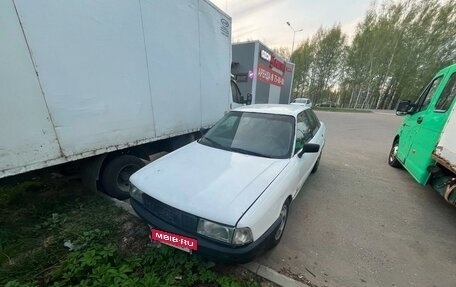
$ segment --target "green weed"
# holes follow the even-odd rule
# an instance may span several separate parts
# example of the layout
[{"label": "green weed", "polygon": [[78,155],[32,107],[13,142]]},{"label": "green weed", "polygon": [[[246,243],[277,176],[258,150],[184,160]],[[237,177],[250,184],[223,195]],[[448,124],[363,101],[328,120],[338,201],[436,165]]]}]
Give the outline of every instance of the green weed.
[{"label": "green weed", "polygon": [[257,286],[257,280],[245,280],[229,273],[220,273],[215,264],[197,255],[191,255],[166,246],[151,246],[148,242],[148,230],[142,222],[116,207],[107,199],[97,194],[86,193],[78,181],[55,181],[48,182],[36,181],[0,188],[0,193],[6,190],[8,194],[0,198],[0,223],[2,227],[0,231],[0,284],[9,287],[23,286],[28,287],[51,286],[55,287],[66,286],[223,286],[231,287],[248,286]]}]

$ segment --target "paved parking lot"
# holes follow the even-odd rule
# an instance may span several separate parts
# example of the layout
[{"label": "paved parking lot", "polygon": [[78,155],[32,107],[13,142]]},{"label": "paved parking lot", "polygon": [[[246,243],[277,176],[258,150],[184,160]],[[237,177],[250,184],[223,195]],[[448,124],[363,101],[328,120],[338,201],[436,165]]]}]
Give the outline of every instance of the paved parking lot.
[{"label": "paved parking lot", "polygon": [[327,142],[318,172],[308,179],[292,206],[286,229],[281,242],[275,249],[259,257],[257,261],[276,270],[285,268],[298,275],[304,276],[319,286],[456,286],[456,209],[448,204],[431,188],[418,185],[406,171],[391,168],[387,163],[387,156],[394,134],[402,119],[388,113],[378,113],[366,114],[320,112],[316,113],[327,126]]}]

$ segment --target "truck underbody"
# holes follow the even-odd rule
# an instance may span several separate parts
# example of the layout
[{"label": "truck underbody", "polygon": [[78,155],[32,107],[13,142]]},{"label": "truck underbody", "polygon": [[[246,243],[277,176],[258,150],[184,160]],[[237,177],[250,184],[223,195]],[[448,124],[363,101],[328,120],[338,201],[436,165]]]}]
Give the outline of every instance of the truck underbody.
[{"label": "truck underbody", "polygon": [[451,204],[456,205],[456,167],[441,157],[433,153],[433,158],[437,163],[435,172],[433,172],[431,177],[430,182],[431,187],[444,197],[447,202]]}]

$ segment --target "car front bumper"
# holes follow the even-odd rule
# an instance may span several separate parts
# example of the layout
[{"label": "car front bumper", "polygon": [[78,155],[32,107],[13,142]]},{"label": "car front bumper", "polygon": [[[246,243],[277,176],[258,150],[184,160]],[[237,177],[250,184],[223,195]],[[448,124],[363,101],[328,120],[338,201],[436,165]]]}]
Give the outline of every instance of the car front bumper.
[{"label": "car front bumper", "polygon": [[239,246],[231,246],[221,243],[216,242],[200,235],[195,233],[190,233],[182,230],[162,220],[151,213],[141,204],[132,198],[130,198],[130,202],[133,208],[139,216],[147,222],[151,226],[166,232],[168,232],[196,239],[198,242],[198,248],[196,252],[212,260],[227,263],[243,263],[248,262],[254,259],[256,255],[260,253],[266,249],[270,236],[279,224],[279,219],[259,238],[255,241],[246,245],[238,247]]}]

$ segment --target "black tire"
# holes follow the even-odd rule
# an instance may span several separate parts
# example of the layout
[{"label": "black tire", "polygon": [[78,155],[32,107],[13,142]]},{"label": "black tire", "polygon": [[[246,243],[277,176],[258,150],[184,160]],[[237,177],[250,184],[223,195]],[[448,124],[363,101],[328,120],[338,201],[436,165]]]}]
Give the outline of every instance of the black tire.
[{"label": "black tire", "polygon": [[131,155],[121,155],[114,158],[107,163],[102,173],[101,181],[102,189],[104,192],[111,196],[121,200],[129,198],[129,177],[135,172],[144,166],[145,164],[142,160],[135,156]]},{"label": "black tire", "polygon": [[311,171],[311,173],[315,173],[318,169],[320,161],[322,154],[322,152],[321,152]]},{"label": "black tire", "polygon": [[399,139],[395,139],[392,145],[388,158],[388,164],[393,167],[396,168],[400,168],[403,166],[397,158],[397,151],[399,143]]},{"label": "black tire", "polygon": [[275,247],[279,243],[281,239],[286,225],[289,212],[289,208],[290,202],[288,199],[283,205],[279,216],[280,220],[281,220],[279,225],[271,234],[269,238],[268,248],[266,249],[271,249]]}]

